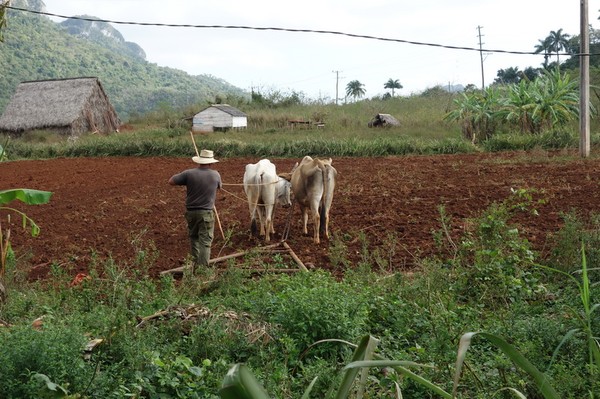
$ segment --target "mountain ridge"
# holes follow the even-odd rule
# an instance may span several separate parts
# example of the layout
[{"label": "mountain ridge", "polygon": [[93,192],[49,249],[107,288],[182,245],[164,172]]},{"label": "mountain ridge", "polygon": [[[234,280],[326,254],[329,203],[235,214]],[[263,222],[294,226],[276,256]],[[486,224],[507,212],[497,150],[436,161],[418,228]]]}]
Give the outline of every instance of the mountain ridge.
[{"label": "mountain ridge", "polygon": [[[67,19],[60,23],[53,22],[47,16],[9,9],[3,43],[0,43],[0,70],[6,71],[0,77],[0,114],[4,110],[19,83],[25,81],[71,78],[85,76],[98,77],[121,120],[125,121],[134,116],[138,116],[160,108],[179,109],[189,107],[197,108],[232,98],[249,98],[248,93],[222,79],[209,75],[192,75],[180,70],[147,62],[144,50],[135,43],[126,41],[118,30],[106,22],[75,19]],[[42,0],[18,0],[12,4],[17,7],[39,12],[46,9]],[[85,15],[86,19],[97,19]]]}]

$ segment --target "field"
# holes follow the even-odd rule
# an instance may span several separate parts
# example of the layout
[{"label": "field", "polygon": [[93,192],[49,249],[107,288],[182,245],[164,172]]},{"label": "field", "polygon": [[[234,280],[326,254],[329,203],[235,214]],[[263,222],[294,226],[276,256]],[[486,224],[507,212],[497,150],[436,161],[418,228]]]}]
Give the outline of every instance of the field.
[{"label": "field", "polygon": [[[310,237],[302,235],[299,207],[293,207],[290,232],[287,243],[307,266],[340,272],[346,265],[355,266],[368,254],[375,257],[375,263],[385,270],[413,270],[423,257],[439,252],[432,235],[441,228],[439,208],[442,204],[451,218],[450,235],[456,241],[469,225],[469,218],[475,216],[495,201],[500,202],[509,197],[512,189],[531,189],[535,200],[544,200],[534,206],[538,214],[521,212],[514,221],[522,227],[524,236],[542,253],[550,247],[549,241],[562,224],[561,213],[574,209],[587,212],[600,212],[600,159],[578,159],[576,152],[555,152],[537,151],[487,154],[388,157],[376,158],[333,158],[333,164],[338,171],[338,182],[331,211],[330,240],[314,246]],[[87,272],[93,258],[102,259],[112,256],[116,261],[132,263],[143,252],[147,256],[156,255],[149,274],[156,276],[161,271],[181,266],[188,250],[185,222],[183,218],[185,188],[168,186],[167,181],[170,176],[193,165],[190,159],[157,157],[133,158],[70,158],[0,162],[0,189],[28,188],[52,191],[54,195],[48,205],[26,207],[16,202],[9,204],[24,211],[41,226],[41,235],[33,239],[19,227],[20,219],[12,218],[12,242],[18,256],[28,256],[29,278],[43,278],[55,263],[66,268],[72,273]],[[249,216],[241,183],[245,164],[259,159],[222,159],[216,166],[222,177],[224,188],[218,195],[216,206],[226,238],[216,228],[212,251],[213,257],[249,250],[264,243],[249,236]],[[280,239],[287,219],[287,209],[278,209],[275,219],[275,242]],[[297,159],[272,159],[279,171],[290,171]],[[250,261],[261,268],[261,259]]]}]

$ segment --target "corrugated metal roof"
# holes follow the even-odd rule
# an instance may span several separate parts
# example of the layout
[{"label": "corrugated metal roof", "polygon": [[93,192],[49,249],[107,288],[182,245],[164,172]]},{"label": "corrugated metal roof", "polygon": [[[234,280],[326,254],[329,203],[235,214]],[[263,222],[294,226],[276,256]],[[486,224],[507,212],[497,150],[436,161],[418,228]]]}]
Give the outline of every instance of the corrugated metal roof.
[{"label": "corrugated metal roof", "polygon": [[246,117],[247,115],[243,112],[238,109],[227,104],[215,104],[210,107],[209,107],[205,109],[212,108],[216,108],[231,115],[231,116],[238,117]]}]

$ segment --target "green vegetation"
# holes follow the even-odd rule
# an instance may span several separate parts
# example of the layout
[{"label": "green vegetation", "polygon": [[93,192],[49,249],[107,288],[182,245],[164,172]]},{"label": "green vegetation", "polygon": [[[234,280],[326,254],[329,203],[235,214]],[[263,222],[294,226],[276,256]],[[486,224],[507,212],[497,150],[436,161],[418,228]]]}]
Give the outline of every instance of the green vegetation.
[{"label": "green vegetation", "polygon": [[578,119],[579,111],[578,107],[579,101],[576,81],[571,80],[567,74],[561,74],[558,69],[552,71],[546,71],[539,77],[532,81],[524,80],[509,85],[493,86],[487,87],[484,92],[476,91],[463,92],[454,101],[456,108],[447,114],[446,119],[461,122],[464,137],[470,139],[473,143],[485,141],[495,135],[498,130],[517,131],[521,133],[538,134],[559,128],[563,128],[569,123]]},{"label": "green vegetation", "polygon": [[[11,201],[18,200],[28,205],[36,205],[48,203],[52,194],[53,193],[44,191],[29,189],[11,189],[0,191],[0,214],[6,214],[10,226],[10,220],[11,214],[15,214],[21,218],[23,228],[30,227],[30,235],[37,236],[40,231],[39,226],[29,217],[21,211],[7,206]],[[6,272],[12,267],[15,259],[11,244],[11,232],[10,228],[3,229],[2,223],[0,219],[0,303],[6,298],[6,290],[3,283]],[[1,152],[0,153],[0,160],[2,159]]]},{"label": "green vegetation", "polygon": [[[180,108],[194,104],[202,104],[202,108],[221,99],[249,97],[243,91],[218,78],[207,75],[192,76],[182,71],[153,64],[140,57],[140,48],[136,53],[133,43],[104,40],[100,41],[77,36],[72,24],[61,25],[53,22],[46,17],[12,10],[6,11],[6,21],[2,16],[4,9],[0,7],[0,31],[5,41],[0,43],[0,68],[3,72],[0,76],[0,113],[4,110],[19,83],[24,81],[91,76],[98,77],[121,120],[127,120],[132,116],[145,114],[165,104],[174,107]],[[11,5],[19,7],[19,1],[13,1]]]},{"label": "green vegetation", "polygon": [[[88,398],[156,397],[187,398],[267,397],[266,391],[274,397],[412,397],[484,398],[505,396],[557,398],[596,398],[600,393],[598,333],[600,259],[597,248],[600,232],[597,214],[587,220],[574,213],[565,216],[565,229],[555,236],[556,254],[542,260],[519,235],[519,227],[511,220],[521,212],[534,212],[540,193],[520,189],[474,218],[460,240],[450,241],[444,233],[453,222],[440,208],[439,256],[419,260],[420,271],[408,277],[401,273],[383,273],[366,260],[359,265],[348,265],[342,277],[319,270],[288,275],[266,275],[257,280],[231,264],[220,272],[210,271],[176,281],[169,275],[153,280],[146,272],[153,256],[139,257],[135,264],[123,264],[117,259],[91,263],[89,277],[72,281],[68,264],[52,266],[52,276],[44,282],[27,282],[23,276],[28,267],[25,258],[18,260],[5,282],[12,292],[9,300],[0,305],[0,338],[11,345],[0,345],[0,388],[5,398],[73,397]],[[83,350],[91,339],[102,340],[93,349]],[[149,241],[136,250],[147,251],[154,247]],[[337,257],[344,258],[343,246],[338,245]]]}]

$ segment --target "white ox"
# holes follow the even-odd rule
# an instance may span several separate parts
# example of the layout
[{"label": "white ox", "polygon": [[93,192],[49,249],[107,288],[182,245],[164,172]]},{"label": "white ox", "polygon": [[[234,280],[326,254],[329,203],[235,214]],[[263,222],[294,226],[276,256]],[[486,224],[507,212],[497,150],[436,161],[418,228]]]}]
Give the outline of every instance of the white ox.
[{"label": "white ox", "polygon": [[314,229],[313,236],[314,243],[320,243],[320,233],[329,238],[328,226],[329,222],[329,213],[332,202],[337,172],[333,166],[331,158],[322,160],[320,159],[314,159],[309,156],[305,156],[300,163],[295,166],[291,175],[291,181],[292,189],[295,198],[298,202],[303,216],[303,234],[308,235],[307,225],[309,209],[311,214]]},{"label": "white ox", "polygon": [[267,159],[263,159],[256,163],[246,165],[243,179],[244,189],[247,197],[251,219],[251,233],[256,234],[257,230],[256,219],[258,214],[260,226],[260,236],[265,236],[265,241],[270,242],[270,234],[274,233],[273,222],[273,215],[277,204],[287,207],[291,205],[290,194],[290,182],[282,178],[277,175],[275,165]]}]

